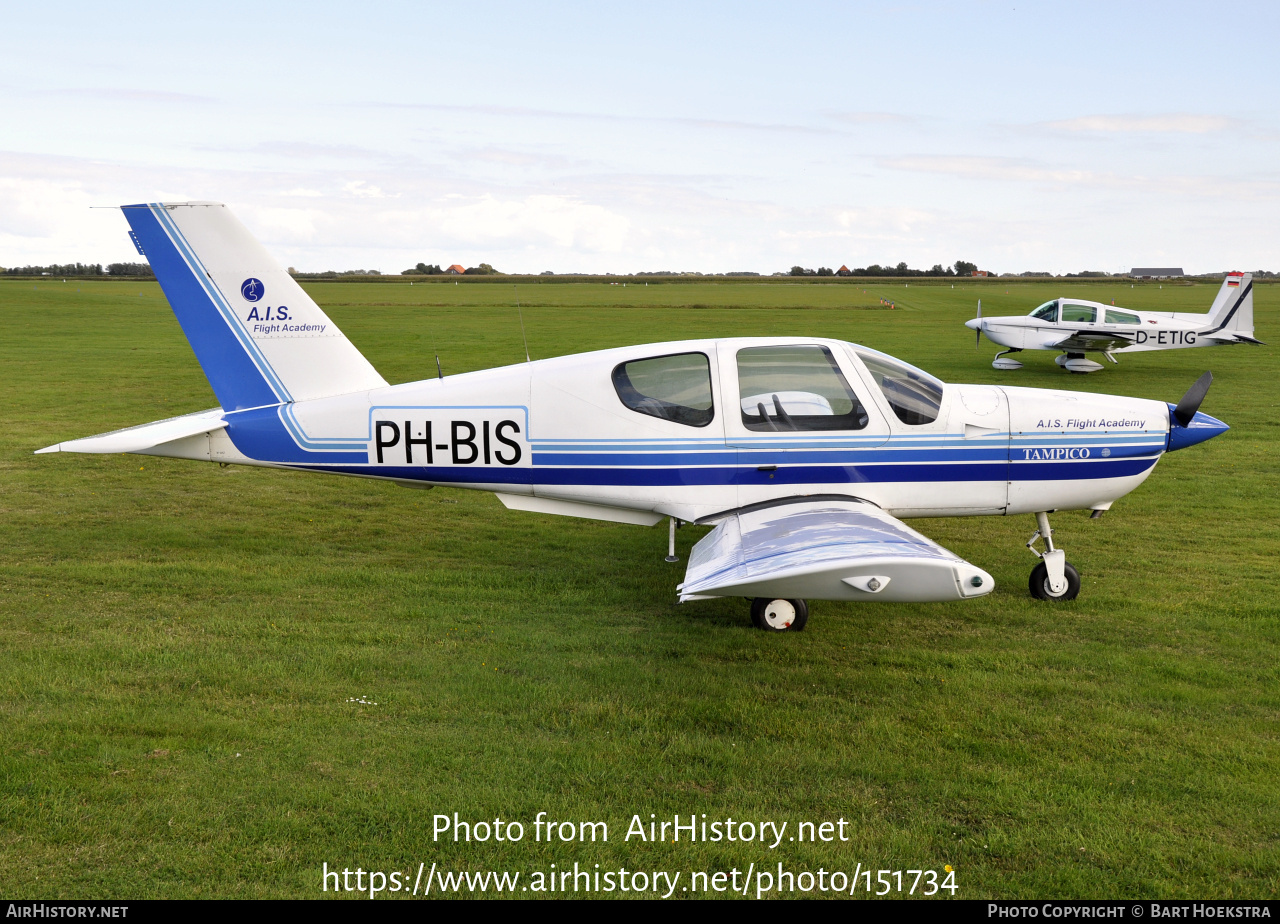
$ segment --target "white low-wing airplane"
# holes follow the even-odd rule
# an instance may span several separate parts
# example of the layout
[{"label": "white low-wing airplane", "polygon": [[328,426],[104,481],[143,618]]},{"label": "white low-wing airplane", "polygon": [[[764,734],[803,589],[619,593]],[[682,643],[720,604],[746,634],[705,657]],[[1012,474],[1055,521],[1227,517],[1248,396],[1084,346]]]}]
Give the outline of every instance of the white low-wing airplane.
[{"label": "white low-wing airplane", "polygon": [[211,202],[125,206],[124,212],[219,400],[219,408],[52,446],[38,452],[130,453],[378,478],[418,487],[441,485],[493,491],[508,508],[648,525],[670,518],[670,560],[674,560],[674,530],[679,521],[716,525],[693,549],[680,601],[726,596],[751,597],[753,622],[765,630],[800,629],[807,619],[806,599],[943,602],[985,595],[994,588],[993,577],[903,524],[908,517],[1035,514],[1038,528],[1027,546],[1042,559],[1030,576],[1030,592],[1041,599],[1071,600],[1079,591],[1079,575],[1052,541],[1047,512],[1090,508],[1096,517],[1148,477],[1162,453],[1201,442],[1228,428],[1198,410],[1212,377],[1206,372],[1176,407],[1159,401],[1025,388],[948,384],[876,350],[832,339],[795,337],[679,341],[593,352],[390,386],[225,206]]},{"label": "white low-wing airplane", "polygon": [[1087,358],[1086,352],[1101,352],[1111,363],[1116,363],[1115,353],[1153,351],[1243,343],[1260,344],[1254,337],[1252,274],[1236,272],[1228,273],[1219,292],[1207,314],[1135,311],[1074,298],[1058,298],[1045,303],[1025,316],[982,317],[980,301],[977,317],[964,323],[976,332],[979,343],[983,334],[1005,349],[996,355],[992,367],[1004,370],[1021,369],[1022,363],[1005,355],[1026,350],[1062,351],[1055,361],[1072,373],[1090,373],[1104,368],[1101,364]]}]

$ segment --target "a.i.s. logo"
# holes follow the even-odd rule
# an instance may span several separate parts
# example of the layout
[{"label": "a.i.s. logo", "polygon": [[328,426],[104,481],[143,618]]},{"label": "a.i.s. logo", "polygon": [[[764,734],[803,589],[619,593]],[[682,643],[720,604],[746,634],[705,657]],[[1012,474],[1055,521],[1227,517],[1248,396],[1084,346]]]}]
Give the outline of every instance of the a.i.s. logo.
[{"label": "a.i.s. logo", "polygon": [[[279,322],[291,320],[287,306],[268,306],[262,310],[255,304],[245,318],[246,322],[274,321]],[[251,303],[258,303],[265,295],[265,287],[261,280],[251,276],[242,282],[240,291],[243,298]],[[267,326],[255,324],[253,330],[254,336],[270,335],[281,332],[281,325]]]}]

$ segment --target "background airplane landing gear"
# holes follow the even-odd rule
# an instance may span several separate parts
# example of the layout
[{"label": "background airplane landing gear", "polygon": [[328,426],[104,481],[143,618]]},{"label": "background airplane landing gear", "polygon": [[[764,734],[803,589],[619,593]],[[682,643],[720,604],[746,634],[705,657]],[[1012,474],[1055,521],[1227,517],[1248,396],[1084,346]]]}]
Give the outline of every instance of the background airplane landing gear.
[{"label": "background airplane landing gear", "polygon": [[777,632],[784,631],[801,631],[807,622],[808,614],[807,605],[804,600],[792,600],[761,598],[754,598],[751,605],[751,616],[753,624],[761,630]]}]

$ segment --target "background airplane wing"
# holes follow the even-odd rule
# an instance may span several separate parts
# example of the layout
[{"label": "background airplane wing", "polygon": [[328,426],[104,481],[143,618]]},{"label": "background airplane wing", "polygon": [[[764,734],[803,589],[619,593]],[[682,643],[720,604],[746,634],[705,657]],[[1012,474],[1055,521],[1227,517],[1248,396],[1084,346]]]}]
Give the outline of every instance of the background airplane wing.
[{"label": "background airplane wing", "polygon": [[949,601],[984,595],[995,587],[991,576],[910,528],[875,505],[851,498],[804,500],[729,514],[692,549],[680,601],[722,596],[914,602]]},{"label": "background airplane wing", "polygon": [[1050,348],[1081,351],[1110,351],[1119,347],[1131,345],[1137,337],[1127,332],[1105,331],[1084,331],[1076,330],[1058,342],[1051,344]]}]

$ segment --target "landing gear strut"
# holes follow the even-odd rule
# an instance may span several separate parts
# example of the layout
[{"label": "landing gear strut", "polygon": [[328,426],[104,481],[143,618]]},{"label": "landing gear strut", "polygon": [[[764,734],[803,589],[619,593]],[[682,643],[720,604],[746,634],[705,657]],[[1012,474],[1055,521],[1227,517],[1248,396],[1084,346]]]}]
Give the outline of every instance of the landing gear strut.
[{"label": "landing gear strut", "polygon": [[761,630],[774,632],[802,630],[807,622],[808,614],[807,605],[804,600],[795,600],[755,598],[751,606],[752,623]]},{"label": "landing gear strut", "polygon": [[[1065,560],[1065,551],[1055,548],[1052,538],[1052,533],[1046,512],[1037,512],[1036,516],[1038,528],[1027,543],[1028,549],[1041,558],[1041,562],[1032,570],[1029,581],[1029,591],[1033,597],[1044,600],[1065,601],[1077,598],[1080,587],[1080,578],[1076,568]],[[1036,550],[1035,543],[1040,539],[1044,540],[1046,550],[1043,554]]]}]

